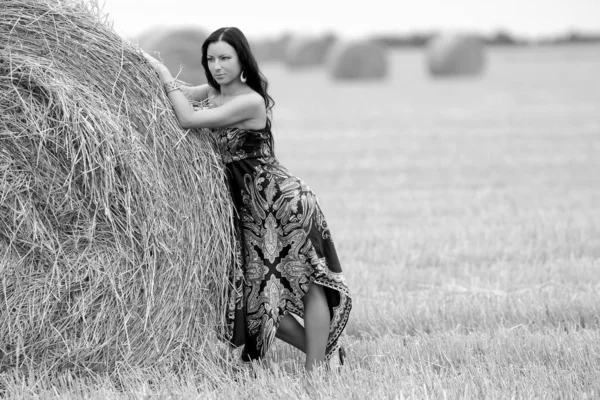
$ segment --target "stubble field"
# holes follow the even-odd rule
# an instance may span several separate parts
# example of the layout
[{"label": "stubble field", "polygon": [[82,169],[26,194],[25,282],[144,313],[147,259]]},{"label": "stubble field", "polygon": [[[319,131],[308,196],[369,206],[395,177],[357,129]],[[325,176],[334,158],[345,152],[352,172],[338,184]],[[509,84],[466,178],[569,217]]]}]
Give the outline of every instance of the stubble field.
[{"label": "stubble field", "polygon": [[[598,398],[600,391],[600,77],[600,47],[584,47],[492,50],[488,69],[482,79],[434,81],[427,76],[420,51],[394,52],[392,74],[388,82],[343,84],[330,81],[323,69],[291,73],[276,65],[263,67],[275,99],[274,130],[278,158],[290,171],[305,180],[317,194],[326,215],[353,295],[354,308],[343,341],[349,353],[347,366],[319,382],[322,398],[342,399],[447,398]],[[215,371],[179,376],[154,377],[134,376],[120,388],[107,381],[68,383],[58,386],[25,379],[5,389],[16,398],[186,398],[255,399],[308,398],[299,380],[303,356],[279,341],[266,368],[257,367],[255,374]]]},{"label": "stubble field", "polygon": [[[343,379],[328,388],[332,398],[423,398],[600,397],[600,131],[600,79],[593,71],[600,66],[598,47],[556,49],[492,49],[487,74],[480,80],[432,81],[426,75],[420,52],[395,54],[393,83],[385,86],[333,86],[307,74],[301,91],[284,91],[282,82],[274,80],[274,91],[281,104],[278,141],[282,160],[314,187],[328,216],[354,295],[354,311],[346,340],[351,351],[350,367]],[[297,104],[296,110],[284,104]]]}]

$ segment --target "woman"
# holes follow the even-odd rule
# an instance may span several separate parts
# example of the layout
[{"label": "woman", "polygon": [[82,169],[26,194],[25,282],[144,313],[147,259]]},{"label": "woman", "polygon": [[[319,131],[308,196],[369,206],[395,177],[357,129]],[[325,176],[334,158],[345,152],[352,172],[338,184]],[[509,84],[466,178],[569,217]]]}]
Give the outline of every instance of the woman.
[{"label": "woman", "polygon": [[[241,262],[231,274],[234,285],[227,317],[229,325],[227,338],[234,346],[245,345],[241,356],[244,361],[263,358],[276,337],[306,353],[305,369],[309,372],[322,365],[336,353],[343,364],[343,351],[337,342],[347,322],[351,307],[351,299],[325,219],[314,194],[304,182],[290,174],[274,156],[270,112],[274,102],[267,92],[267,81],[261,73],[246,38],[238,28],[220,28],[211,34],[202,45],[202,63],[209,84],[193,87],[180,87],[165,66],[149,55],[143,55],[158,72],[182,128],[212,128],[225,164],[237,216],[238,238],[241,242]],[[195,111],[188,99],[201,102],[210,101],[210,108]],[[305,318],[303,327],[291,314]]]}]

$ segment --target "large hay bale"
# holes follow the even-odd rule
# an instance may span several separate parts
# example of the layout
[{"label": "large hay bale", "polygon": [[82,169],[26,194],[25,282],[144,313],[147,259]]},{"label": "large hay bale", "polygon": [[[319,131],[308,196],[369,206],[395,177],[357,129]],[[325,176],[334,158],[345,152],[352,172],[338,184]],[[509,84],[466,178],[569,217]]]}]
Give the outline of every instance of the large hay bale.
[{"label": "large hay bale", "polygon": [[328,60],[328,68],[331,78],[338,80],[380,80],[385,78],[389,71],[389,62],[387,53],[384,47],[374,42],[368,41],[359,40],[340,43],[334,47]]},{"label": "large hay bale", "polygon": [[62,369],[116,373],[132,367],[140,368],[178,365],[181,360],[196,368],[206,362],[207,343],[214,339],[215,327],[222,326],[227,267],[233,260],[230,200],[220,159],[205,131],[184,131],[180,129],[156,73],[147,65],[137,49],[121,39],[96,12],[77,2],[61,0],[2,0],[0,7],[0,269],[0,370],[17,367],[57,371]]},{"label": "large hay bale", "polygon": [[483,40],[477,36],[465,34],[443,34],[433,38],[428,42],[427,53],[427,61],[429,73],[435,77],[474,76],[481,74],[485,65],[485,45]]},{"label": "large hay bale", "polygon": [[291,69],[302,69],[324,65],[327,57],[328,52],[337,41],[336,36],[332,34],[327,34],[319,36],[298,36],[292,37],[287,44],[283,61],[286,66]]},{"label": "large hay bale", "polygon": [[138,38],[139,44],[141,48],[148,52],[158,52],[162,60],[172,74],[180,80],[195,85],[206,83],[206,77],[204,69],[201,62],[202,58],[201,46],[209,34],[202,29],[191,27],[171,28],[161,27],[163,28],[156,27],[140,34]]}]

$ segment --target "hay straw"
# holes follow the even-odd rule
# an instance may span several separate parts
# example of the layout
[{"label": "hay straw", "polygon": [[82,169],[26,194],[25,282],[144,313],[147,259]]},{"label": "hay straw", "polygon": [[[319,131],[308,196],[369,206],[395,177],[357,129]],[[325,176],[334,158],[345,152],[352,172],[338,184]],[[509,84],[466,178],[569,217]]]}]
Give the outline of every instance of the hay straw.
[{"label": "hay straw", "polygon": [[0,7],[0,370],[13,367],[114,373],[122,369],[202,363],[205,348],[214,338],[215,327],[221,326],[227,265],[232,261],[231,205],[220,160],[205,131],[183,131],[178,125],[156,73],[146,64],[137,49],[115,33],[96,4],[64,0],[2,0]]}]

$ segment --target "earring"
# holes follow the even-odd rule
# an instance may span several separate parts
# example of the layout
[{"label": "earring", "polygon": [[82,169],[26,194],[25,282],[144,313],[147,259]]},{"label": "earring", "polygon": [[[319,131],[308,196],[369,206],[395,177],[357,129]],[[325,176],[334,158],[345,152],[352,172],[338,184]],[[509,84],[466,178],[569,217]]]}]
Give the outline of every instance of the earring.
[{"label": "earring", "polygon": [[247,79],[244,75],[244,71],[242,71],[240,75],[240,79],[242,83],[244,83],[248,80]]}]

